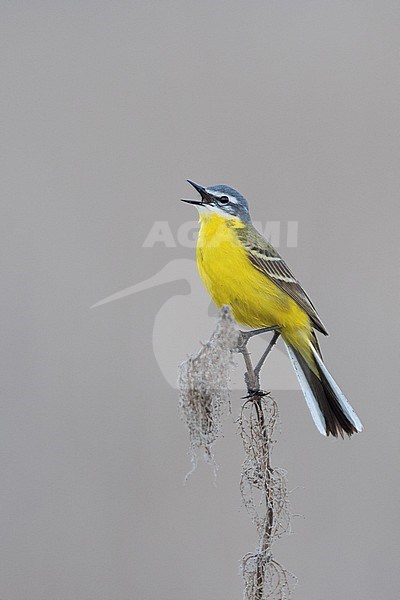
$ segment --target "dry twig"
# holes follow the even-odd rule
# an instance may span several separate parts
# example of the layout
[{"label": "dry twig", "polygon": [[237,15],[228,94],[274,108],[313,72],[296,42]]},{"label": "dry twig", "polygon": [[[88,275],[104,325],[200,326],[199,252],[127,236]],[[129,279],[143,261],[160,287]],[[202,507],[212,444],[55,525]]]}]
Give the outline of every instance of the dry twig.
[{"label": "dry twig", "polygon": [[220,433],[222,417],[229,405],[229,389],[230,371],[233,365],[232,355],[235,350],[243,354],[246,367],[245,380],[248,394],[244,400],[238,422],[245,453],[240,484],[243,503],[258,530],[259,542],[257,551],[245,555],[242,560],[242,570],[244,582],[244,600],[287,600],[291,598],[291,591],[296,581],[295,577],[281,566],[272,555],[272,547],[275,541],[290,529],[290,520],[285,470],[271,466],[271,452],[275,443],[274,430],[279,418],[277,404],[270,394],[260,389],[259,374],[264,361],[275,343],[279,335],[276,331],[270,343],[257,365],[253,366],[247,346],[250,336],[240,333],[233,320],[229,307],[222,307],[216,329],[209,340],[196,355],[192,355],[180,366],[179,381],[181,413],[186,422],[190,434],[192,461],[195,468],[197,449],[203,449],[206,460],[213,461],[212,446]]}]

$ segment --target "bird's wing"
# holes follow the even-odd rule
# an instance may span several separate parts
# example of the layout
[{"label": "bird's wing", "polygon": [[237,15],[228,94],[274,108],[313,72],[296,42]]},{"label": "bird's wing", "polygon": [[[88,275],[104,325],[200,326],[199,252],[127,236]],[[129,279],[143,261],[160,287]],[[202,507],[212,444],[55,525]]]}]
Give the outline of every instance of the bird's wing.
[{"label": "bird's wing", "polygon": [[291,271],[284,260],[267,240],[251,226],[241,229],[235,230],[240,240],[247,252],[250,260],[254,267],[260,271],[276,284],[279,288],[290,296],[309,316],[314,327],[323,334],[329,335],[319,316],[311,300]]}]

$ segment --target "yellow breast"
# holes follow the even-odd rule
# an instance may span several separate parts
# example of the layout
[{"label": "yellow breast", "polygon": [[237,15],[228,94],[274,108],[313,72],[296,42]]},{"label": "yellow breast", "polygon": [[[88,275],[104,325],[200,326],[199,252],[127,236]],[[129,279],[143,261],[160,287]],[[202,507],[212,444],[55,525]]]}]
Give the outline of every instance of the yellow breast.
[{"label": "yellow breast", "polygon": [[252,328],[264,327],[279,325],[289,330],[309,328],[309,319],[305,312],[284,292],[265,275],[253,266],[248,257],[246,250],[240,242],[234,230],[247,226],[237,218],[225,218],[214,213],[200,216],[201,226],[197,246],[197,263],[200,275],[210,295],[219,308],[224,304],[230,305],[236,321]]}]

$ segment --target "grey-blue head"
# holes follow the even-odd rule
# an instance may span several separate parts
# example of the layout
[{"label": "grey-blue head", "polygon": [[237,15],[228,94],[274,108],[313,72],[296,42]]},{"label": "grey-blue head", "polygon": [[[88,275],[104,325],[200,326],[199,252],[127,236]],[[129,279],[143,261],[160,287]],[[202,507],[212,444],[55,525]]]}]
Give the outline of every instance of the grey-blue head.
[{"label": "grey-blue head", "polygon": [[185,202],[196,205],[201,209],[205,211],[215,212],[227,217],[232,216],[240,219],[244,222],[250,222],[250,218],[247,200],[236,190],[226,185],[217,185],[208,187],[204,187],[190,180],[186,180],[199,192],[202,201],[182,199]]}]

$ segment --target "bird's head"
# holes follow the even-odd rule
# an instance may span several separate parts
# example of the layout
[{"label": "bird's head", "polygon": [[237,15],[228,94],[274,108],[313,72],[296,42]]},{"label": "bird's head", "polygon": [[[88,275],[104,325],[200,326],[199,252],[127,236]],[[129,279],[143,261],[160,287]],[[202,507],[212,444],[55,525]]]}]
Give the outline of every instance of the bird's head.
[{"label": "bird's head", "polygon": [[201,200],[182,199],[182,201],[195,205],[201,214],[216,213],[226,218],[237,218],[246,223],[250,221],[250,217],[247,200],[236,190],[226,185],[217,185],[208,187],[204,187],[190,180],[186,180],[200,193]]}]

